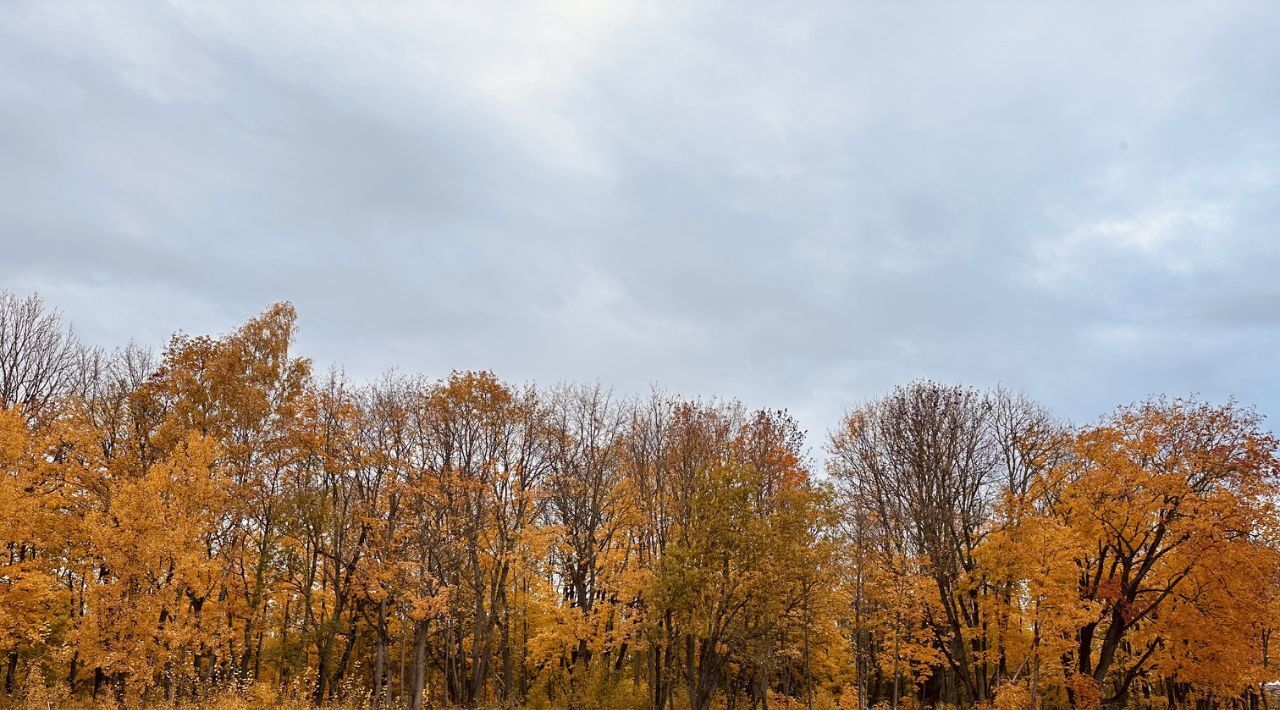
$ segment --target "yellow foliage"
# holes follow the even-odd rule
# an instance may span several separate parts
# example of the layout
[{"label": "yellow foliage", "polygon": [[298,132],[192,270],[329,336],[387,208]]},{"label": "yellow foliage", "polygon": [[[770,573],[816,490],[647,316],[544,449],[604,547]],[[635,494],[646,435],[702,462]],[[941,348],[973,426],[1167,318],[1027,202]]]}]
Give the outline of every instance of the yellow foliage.
[{"label": "yellow foliage", "polygon": [[1007,683],[997,687],[994,703],[994,710],[1032,710],[1032,700],[1031,693],[1025,686],[1012,683]]},{"label": "yellow foliage", "polygon": [[588,709],[751,706],[837,710],[884,702],[897,688],[901,707],[1029,708],[1032,673],[1041,701],[1093,709],[1127,679],[1191,697],[1237,698],[1274,678],[1275,661],[1262,655],[1280,619],[1280,527],[1276,524],[1277,442],[1247,409],[1159,399],[1122,410],[1096,425],[1069,431],[1020,399],[921,382],[853,411],[833,437],[831,481],[812,478],[802,430],[787,413],[655,394],[647,400],[615,400],[601,387],[540,388],[508,384],[489,372],[457,372],[437,381],[394,375],[367,387],[312,374],[309,361],[291,354],[294,309],[280,303],[223,338],[176,336],[158,362],[128,350],[105,366],[97,381],[29,422],[18,409],[0,409],[0,666],[15,688],[1,703],[23,707],[108,705],[241,708],[393,705]]}]

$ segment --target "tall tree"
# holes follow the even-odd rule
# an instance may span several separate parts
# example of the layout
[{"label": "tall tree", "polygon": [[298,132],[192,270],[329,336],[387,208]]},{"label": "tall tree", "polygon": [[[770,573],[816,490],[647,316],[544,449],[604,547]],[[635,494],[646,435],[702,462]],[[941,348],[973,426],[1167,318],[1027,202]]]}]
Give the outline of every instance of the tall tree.
[{"label": "tall tree", "polygon": [[1235,647],[1258,632],[1266,613],[1267,594],[1254,585],[1259,578],[1275,583],[1275,556],[1263,531],[1273,527],[1278,473],[1275,438],[1261,430],[1258,414],[1234,405],[1213,406],[1199,401],[1157,399],[1121,409],[1101,424],[1083,430],[1074,440],[1070,458],[1053,468],[1044,481],[1047,524],[1057,526],[1070,548],[1075,577],[1070,588],[1054,590],[1063,597],[1079,599],[1083,619],[1070,630],[1074,643],[1063,652],[1062,665],[1074,680],[1069,686],[1073,700],[1096,693],[1104,704],[1123,708],[1135,681],[1156,667],[1168,673],[1173,696],[1186,695],[1177,685],[1195,676],[1187,664],[1223,673],[1212,682],[1239,691],[1251,682],[1261,656]]}]

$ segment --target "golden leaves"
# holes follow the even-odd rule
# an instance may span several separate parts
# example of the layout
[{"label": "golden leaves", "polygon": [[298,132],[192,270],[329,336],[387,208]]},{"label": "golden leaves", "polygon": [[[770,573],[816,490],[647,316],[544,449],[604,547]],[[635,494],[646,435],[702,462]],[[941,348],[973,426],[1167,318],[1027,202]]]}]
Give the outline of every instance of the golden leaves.
[{"label": "golden leaves", "polygon": [[1280,611],[1275,442],[1248,409],[1161,398],[1122,409],[1097,425],[1069,431],[1024,398],[920,382],[854,411],[831,438],[833,482],[810,477],[803,433],[787,413],[654,394],[649,400],[615,400],[601,387],[516,387],[487,372],[455,372],[439,381],[393,375],[370,387],[351,386],[338,372],[314,379],[309,362],[290,353],[295,313],[281,303],[225,337],[175,337],[159,364],[129,353],[110,386],[61,403],[33,425],[12,409],[0,415],[0,652],[86,685],[90,679],[139,695],[192,697],[210,684],[259,681],[252,693],[270,699],[303,685],[316,703],[366,687],[441,704],[517,703],[530,698],[584,707],[618,702],[707,707],[717,693],[747,694],[754,703],[829,699],[846,686],[870,703],[893,696],[1019,708],[1070,692],[1079,707],[1095,707],[1130,678],[1228,695],[1268,678],[1260,650]]}]

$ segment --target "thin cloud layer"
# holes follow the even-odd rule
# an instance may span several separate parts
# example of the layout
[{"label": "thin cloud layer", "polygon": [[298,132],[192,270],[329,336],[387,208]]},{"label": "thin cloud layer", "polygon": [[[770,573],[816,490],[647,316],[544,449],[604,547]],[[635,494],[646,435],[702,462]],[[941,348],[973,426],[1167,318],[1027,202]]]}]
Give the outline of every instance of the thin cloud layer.
[{"label": "thin cloud layer", "polygon": [[537,3],[482,9],[478,3],[227,6],[180,2],[168,4],[30,3],[0,15],[0,286],[43,293],[93,343],[162,342],[170,331],[223,332],[274,300],[293,300],[301,313],[300,350],[364,379],[391,367],[441,376],[453,368],[492,368],[509,380],[597,380],[633,392],[653,382],[690,394],[739,396],[752,405],[790,407],[814,434],[827,430],[846,407],[914,377],[1021,388],[1078,421],[1154,392],[1233,396],[1280,415],[1280,285],[1280,45],[1280,14],[1271,3],[1105,6],[999,3],[945,7],[921,4]]}]

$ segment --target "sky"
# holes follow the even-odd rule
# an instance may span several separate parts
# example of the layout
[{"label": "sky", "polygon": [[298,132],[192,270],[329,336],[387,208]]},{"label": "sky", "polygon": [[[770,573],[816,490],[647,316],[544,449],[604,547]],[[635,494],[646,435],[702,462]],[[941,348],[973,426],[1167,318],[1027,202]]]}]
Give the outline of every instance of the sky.
[{"label": "sky", "polygon": [[1154,393],[1236,399],[1280,418],[1280,8],[1272,2],[1030,3],[678,2],[137,3],[133,2],[17,2],[0,15],[0,289],[43,295],[92,345],[163,344],[172,332],[223,334],[275,301],[292,300],[299,312],[298,352],[363,382],[394,368],[439,378],[454,369],[491,369],[512,382],[597,381],[625,395],[660,387],[691,396],[739,398],[751,406],[790,409],[818,448],[843,411],[915,378],[1020,389],[1077,424]]}]

